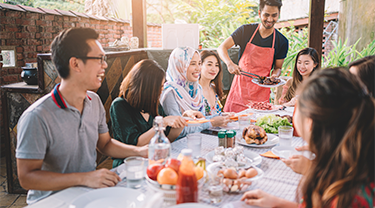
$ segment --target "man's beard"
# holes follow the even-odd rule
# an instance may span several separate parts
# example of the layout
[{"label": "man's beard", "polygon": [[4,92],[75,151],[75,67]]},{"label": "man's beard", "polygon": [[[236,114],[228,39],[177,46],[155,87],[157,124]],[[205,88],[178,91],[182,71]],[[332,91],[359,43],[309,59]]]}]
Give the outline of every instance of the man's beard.
[{"label": "man's beard", "polygon": [[267,29],[272,29],[274,27],[275,23],[276,22],[272,22],[271,26],[267,26],[266,23],[266,21],[262,21],[263,26]]}]

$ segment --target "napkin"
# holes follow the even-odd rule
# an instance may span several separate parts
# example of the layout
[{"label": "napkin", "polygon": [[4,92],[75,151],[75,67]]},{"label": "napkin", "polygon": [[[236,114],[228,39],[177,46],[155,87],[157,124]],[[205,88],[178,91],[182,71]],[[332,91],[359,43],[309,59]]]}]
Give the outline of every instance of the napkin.
[{"label": "napkin", "polygon": [[261,154],[260,153],[261,156],[275,159],[279,159],[281,158],[272,153],[272,151],[268,151],[268,152]]}]

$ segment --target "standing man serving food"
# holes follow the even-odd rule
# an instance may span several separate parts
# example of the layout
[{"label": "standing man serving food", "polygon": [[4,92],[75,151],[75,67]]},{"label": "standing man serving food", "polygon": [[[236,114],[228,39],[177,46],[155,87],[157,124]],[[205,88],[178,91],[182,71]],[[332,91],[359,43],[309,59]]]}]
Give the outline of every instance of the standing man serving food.
[{"label": "standing man serving food", "polygon": [[[218,52],[222,60],[226,63],[229,72],[235,75],[224,109],[225,112],[238,112],[248,108],[246,105],[251,102],[261,102],[269,100],[270,93],[270,89],[259,86],[253,83],[249,77],[241,76],[241,71],[249,72],[263,76],[279,77],[281,73],[281,69],[289,47],[287,38],[280,33],[274,26],[279,17],[282,4],[281,0],[260,0],[258,13],[261,23],[243,25],[235,30],[231,36],[226,39],[218,48]],[[234,64],[227,52],[233,45],[239,45],[239,65]]]},{"label": "standing man serving food", "polygon": [[50,195],[59,190],[74,186],[85,186],[93,188],[109,187],[114,186],[121,180],[117,174],[107,169],[96,170],[96,149],[106,155],[117,158],[125,158],[131,156],[138,156],[147,157],[148,146],[139,147],[124,144],[110,137],[106,121],[105,110],[99,97],[96,93],[88,90],[98,89],[101,85],[103,76],[107,67],[106,57],[102,47],[97,40],[99,35],[92,28],[73,28],[62,31],[51,44],[52,60],[61,78],[61,84],[56,85],[52,92],[39,99],[24,112],[19,120],[17,130],[17,146],[16,153],[18,173],[21,186],[28,190],[27,203],[31,204]]}]

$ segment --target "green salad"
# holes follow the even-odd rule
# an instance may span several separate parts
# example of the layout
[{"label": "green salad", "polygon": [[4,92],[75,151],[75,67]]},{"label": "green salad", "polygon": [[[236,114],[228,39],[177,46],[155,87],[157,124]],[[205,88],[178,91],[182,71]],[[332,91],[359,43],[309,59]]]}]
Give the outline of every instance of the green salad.
[{"label": "green salad", "polygon": [[260,117],[257,118],[257,120],[256,125],[261,127],[268,133],[278,134],[278,127],[281,126],[292,126],[292,124],[290,124],[287,118],[283,118],[276,116],[273,114],[267,114],[267,115]]}]

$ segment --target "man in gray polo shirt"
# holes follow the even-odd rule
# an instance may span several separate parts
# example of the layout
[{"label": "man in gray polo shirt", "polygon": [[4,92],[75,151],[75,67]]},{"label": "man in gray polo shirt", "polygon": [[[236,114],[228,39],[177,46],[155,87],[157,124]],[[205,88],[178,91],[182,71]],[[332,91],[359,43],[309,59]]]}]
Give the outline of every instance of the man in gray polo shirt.
[{"label": "man in gray polo shirt", "polygon": [[18,122],[17,145],[16,154],[19,180],[22,187],[28,190],[27,203],[31,204],[59,190],[74,186],[85,186],[95,188],[115,186],[121,179],[115,174],[107,169],[96,170],[96,148],[103,154],[117,158],[125,158],[129,156],[138,156],[147,157],[148,146],[139,147],[122,143],[110,137],[106,121],[105,111],[100,99],[96,93],[89,91],[100,87],[107,63],[105,54],[100,44],[97,40],[98,34],[91,28],[72,28],[63,31],[56,37],[51,45],[52,59],[61,78],[61,84],[57,85],[52,92],[46,95],[30,106],[22,115]]}]

